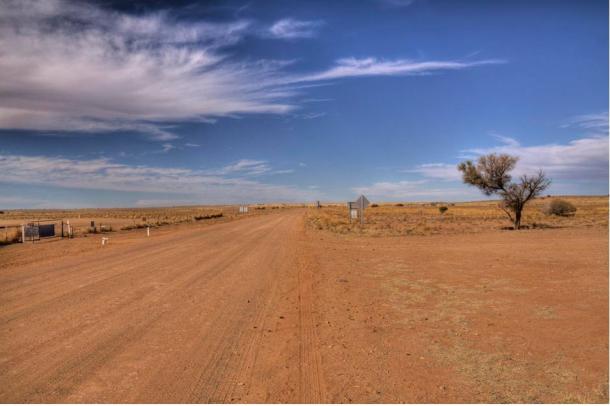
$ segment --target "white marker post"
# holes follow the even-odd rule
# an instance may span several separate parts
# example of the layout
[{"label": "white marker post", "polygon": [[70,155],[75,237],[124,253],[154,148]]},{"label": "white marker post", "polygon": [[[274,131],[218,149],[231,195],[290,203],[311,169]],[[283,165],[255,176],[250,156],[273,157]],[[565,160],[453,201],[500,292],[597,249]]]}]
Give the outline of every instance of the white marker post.
[{"label": "white marker post", "polygon": [[147,227],[147,237],[150,237],[150,227]]},{"label": "white marker post", "polygon": [[25,243],[25,225],[22,224],[21,226],[22,238],[22,243]]},{"label": "white marker post", "polygon": [[106,245],[107,244],[109,240],[108,237],[102,237],[101,242],[102,246]]}]

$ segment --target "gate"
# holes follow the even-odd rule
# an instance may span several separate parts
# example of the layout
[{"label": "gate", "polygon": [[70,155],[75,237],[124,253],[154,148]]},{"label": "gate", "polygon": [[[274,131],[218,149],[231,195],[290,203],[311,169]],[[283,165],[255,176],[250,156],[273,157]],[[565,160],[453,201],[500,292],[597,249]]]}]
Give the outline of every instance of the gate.
[{"label": "gate", "polygon": [[63,227],[63,221],[59,220],[61,222],[61,234],[56,234],[56,223],[58,220],[39,220],[39,221],[27,223],[28,224],[23,225],[23,241],[38,241],[42,238],[59,237],[63,237],[64,232]]},{"label": "gate", "polygon": [[40,239],[39,231],[39,227],[37,223],[29,223],[24,226],[24,237],[25,241],[36,241]]}]

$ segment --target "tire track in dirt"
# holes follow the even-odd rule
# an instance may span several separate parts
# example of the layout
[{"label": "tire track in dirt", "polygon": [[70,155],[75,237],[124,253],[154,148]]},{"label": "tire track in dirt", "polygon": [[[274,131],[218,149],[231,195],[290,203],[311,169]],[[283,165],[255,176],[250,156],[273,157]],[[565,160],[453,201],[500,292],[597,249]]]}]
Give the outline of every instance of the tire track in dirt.
[{"label": "tire track in dirt", "polygon": [[[53,340],[53,331],[36,330],[36,326],[53,321],[60,323],[62,317],[66,318],[66,310],[70,319],[77,319],[79,314],[100,311],[91,308],[87,303],[99,295],[107,295],[108,291],[112,289],[114,297],[119,297],[110,301],[111,308],[118,308],[118,311],[108,312],[109,319],[103,319],[107,324],[125,314],[132,313],[143,306],[152,306],[151,300],[155,299],[155,291],[148,286],[150,280],[158,279],[158,275],[148,272],[149,262],[139,264],[139,268],[134,268],[119,274],[122,279],[108,278],[90,286],[85,290],[78,288],[72,295],[68,294],[62,295],[62,301],[52,301],[42,306],[34,304],[19,316],[23,317],[31,313],[37,313],[31,320],[33,325],[28,333],[32,336],[43,336],[50,337],[35,347],[22,345],[18,348],[11,351],[10,360],[17,361],[20,354],[24,357],[31,357],[31,352]],[[195,278],[191,277],[181,282],[181,278],[188,277],[188,274],[175,273],[170,274],[171,279],[160,283],[181,283],[166,294],[172,294],[196,282]],[[201,259],[203,253],[196,253],[200,255],[193,258],[180,252],[176,256],[179,260],[172,265],[177,268],[188,267],[188,261],[192,266]],[[221,266],[221,261],[235,257],[242,249],[236,246],[229,249],[226,257],[212,256],[211,265],[215,266],[216,262]],[[86,323],[80,323],[67,331],[63,335],[66,339],[81,329],[83,333],[96,328]],[[134,280],[138,282],[141,287],[134,292],[133,287]],[[12,324],[8,321],[2,321],[6,328],[10,329]],[[196,278],[211,277],[207,273],[203,273]],[[61,312],[56,310],[63,307],[68,309]],[[114,286],[109,282],[115,282],[119,287]],[[78,307],[75,303],[79,303]]]},{"label": "tire track in dirt", "polygon": [[[140,322],[132,318],[129,323],[128,330],[133,330],[134,334],[115,334],[116,338],[106,340],[104,336],[106,332],[99,332],[99,325],[121,325],[123,320],[133,314],[139,315],[145,312],[147,308],[157,306],[162,297],[149,295],[144,298],[140,297],[130,301],[135,306],[125,306],[125,303],[121,303],[122,307],[117,312],[109,313],[106,318],[98,319],[98,323],[85,328],[81,325],[69,330],[63,337],[62,341],[53,340],[58,344],[77,340],[71,345],[81,348],[81,353],[75,354],[76,359],[83,359],[82,352],[99,353],[96,358],[84,358],[102,360],[99,355],[105,353],[99,346],[91,347],[91,343],[108,341],[112,342],[112,348],[118,349],[122,348],[117,342],[127,343],[143,330],[139,329],[134,330],[133,325]],[[50,349],[52,358],[59,359],[64,349],[61,345],[55,345],[43,352],[38,353],[32,351],[40,348],[41,346],[27,348],[26,352],[20,357],[9,356],[9,360],[13,362],[23,361],[26,357],[30,362],[26,370],[13,369],[13,381],[20,381],[19,376],[23,377],[36,374],[45,379],[40,379],[42,386],[38,388],[33,387],[33,392],[44,392],[43,388],[48,387],[49,382],[61,381],[56,375],[62,376],[62,371],[71,369],[75,364],[68,359],[63,360],[67,367],[47,362]],[[176,278],[177,285],[165,293],[165,297],[182,292],[189,287],[192,289],[196,281],[205,277],[209,282],[215,275],[202,274],[190,275],[186,274],[187,278]],[[73,301],[69,303],[56,303],[55,307],[43,311],[62,313],[57,307],[67,307],[74,317],[83,309]],[[240,249],[235,247],[230,251],[231,255],[221,257],[216,261],[221,260],[220,265],[211,269],[225,269],[234,261]],[[93,362],[80,364],[79,371],[87,371],[86,366],[96,364]],[[109,286],[103,286],[102,290],[98,285],[97,289],[103,292],[108,290]],[[182,262],[189,260],[188,256],[179,256]],[[87,298],[76,296],[76,302],[81,301]],[[178,268],[185,265],[179,262],[173,264]],[[40,365],[46,365],[46,372],[40,370]],[[129,284],[124,284],[123,290],[129,290]],[[77,382],[73,375],[68,381]],[[146,272],[146,267],[142,267],[139,272]],[[145,316],[150,318],[150,313]],[[44,334],[43,330],[38,334]],[[124,338],[118,341],[118,337]],[[145,318],[142,323],[146,322]]]},{"label": "tire track in dirt", "polygon": [[306,241],[301,241],[297,255],[298,267],[299,331],[300,344],[299,351],[299,403],[325,403],[325,392],[323,380],[322,364],[319,340],[316,333],[316,322],[314,318],[313,273],[315,263],[313,258],[306,249]]},{"label": "tire track in dirt", "polygon": [[[72,271],[73,295],[66,294],[61,300],[39,301],[31,305],[33,311],[20,313],[9,323],[3,306],[1,310],[2,325],[12,328],[0,337],[7,346],[0,360],[0,399],[18,401],[137,401],[143,399],[154,401],[184,401],[189,379],[189,358],[193,370],[206,371],[191,387],[190,401],[218,399],[229,401],[237,383],[242,378],[240,366],[256,364],[258,347],[263,338],[259,331],[253,332],[248,327],[253,323],[265,327],[267,314],[277,305],[276,287],[280,280],[278,272],[295,271],[282,247],[294,241],[284,241],[285,234],[291,230],[300,214],[294,213],[250,222],[223,236],[223,240],[214,243],[213,231],[208,232],[209,236],[175,239],[182,244],[174,250],[162,252],[162,260],[146,247],[141,248],[158,260],[132,266],[116,275],[108,274],[85,289],[79,287],[93,272],[86,268]],[[26,337],[32,328],[44,338],[20,345],[18,337]],[[201,238],[219,248],[214,251],[199,249]],[[53,285],[45,286],[41,281],[41,288],[45,288],[39,299],[54,292]],[[53,272],[53,267],[37,268],[41,272]],[[21,349],[20,354],[11,354],[9,349]],[[211,252],[215,253],[211,259],[203,258]],[[269,382],[270,388],[278,383]]]},{"label": "tire track in dirt", "polygon": [[[92,283],[96,283],[104,279],[107,275],[116,276],[116,268],[122,266],[127,256],[130,263],[141,265],[150,265],[167,253],[173,253],[181,249],[187,253],[190,248],[184,248],[183,242],[198,238],[200,231],[189,231],[186,235],[178,237],[170,235],[157,240],[144,239],[134,247],[121,247],[121,255],[113,255],[115,247],[111,246],[109,250],[89,252],[68,262],[62,261],[61,265],[55,265],[39,268],[37,267],[28,272],[22,272],[17,275],[13,273],[6,273],[0,274],[0,283],[6,287],[3,291],[3,305],[8,306],[12,300],[18,300],[37,292],[41,286],[53,282],[56,287],[55,292],[68,292],[72,294],[74,290],[72,279],[74,272],[78,273],[80,279],[87,278],[81,285],[85,288]],[[239,234],[244,238],[259,230],[260,225],[244,231],[239,228],[221,228],[218,232],[218,240],[234,238]],[[227,248],[223,245],[216,244],[215,249],[220,250]],[[16,298],[10,295],[13,291],[19,292]],[[263,219],[255,217],[256,223],[260,223]],[[86,267],[88,271],[84,272],[82,267]]]}]

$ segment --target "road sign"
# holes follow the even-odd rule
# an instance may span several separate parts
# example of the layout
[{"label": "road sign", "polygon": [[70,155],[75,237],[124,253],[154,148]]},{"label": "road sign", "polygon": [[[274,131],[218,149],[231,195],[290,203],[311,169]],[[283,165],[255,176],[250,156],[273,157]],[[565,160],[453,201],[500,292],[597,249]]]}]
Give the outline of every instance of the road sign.
[{"label": "road sign", "polygon": [[362,210],[366,208],[370,203],[368,199],[363,195],[361,195],[356,201],[357,206]]},{"label": "road sign", "polygon": [[360,217],[360,223],[363,224],[364,222],[364,209],[369,206],[370,202],[364,195],[360,195],[355,202],[347,202],[349,214],[350,224],[351,220]]}]

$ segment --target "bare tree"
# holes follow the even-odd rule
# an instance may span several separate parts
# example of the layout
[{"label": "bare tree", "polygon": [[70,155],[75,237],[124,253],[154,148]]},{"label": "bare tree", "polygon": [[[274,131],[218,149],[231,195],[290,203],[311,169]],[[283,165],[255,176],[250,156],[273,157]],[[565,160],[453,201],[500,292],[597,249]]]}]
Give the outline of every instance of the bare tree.
[{"label": "bare tree", "polygon": [[502,200],[500,207],[508,216],[516,229],[520,228],[523,209],[526,203],[537,196],[549,186],[551,182],[541,169],[535,176],[522,175],[517,183],[513,182],[510,174],[519,158],[504,154],[499,155],[489,154],[479,158],[476,164],[469,160],[458,164],[458,170],[462,172],[464,183],[476,186],[486,195],[498,194]]}]

